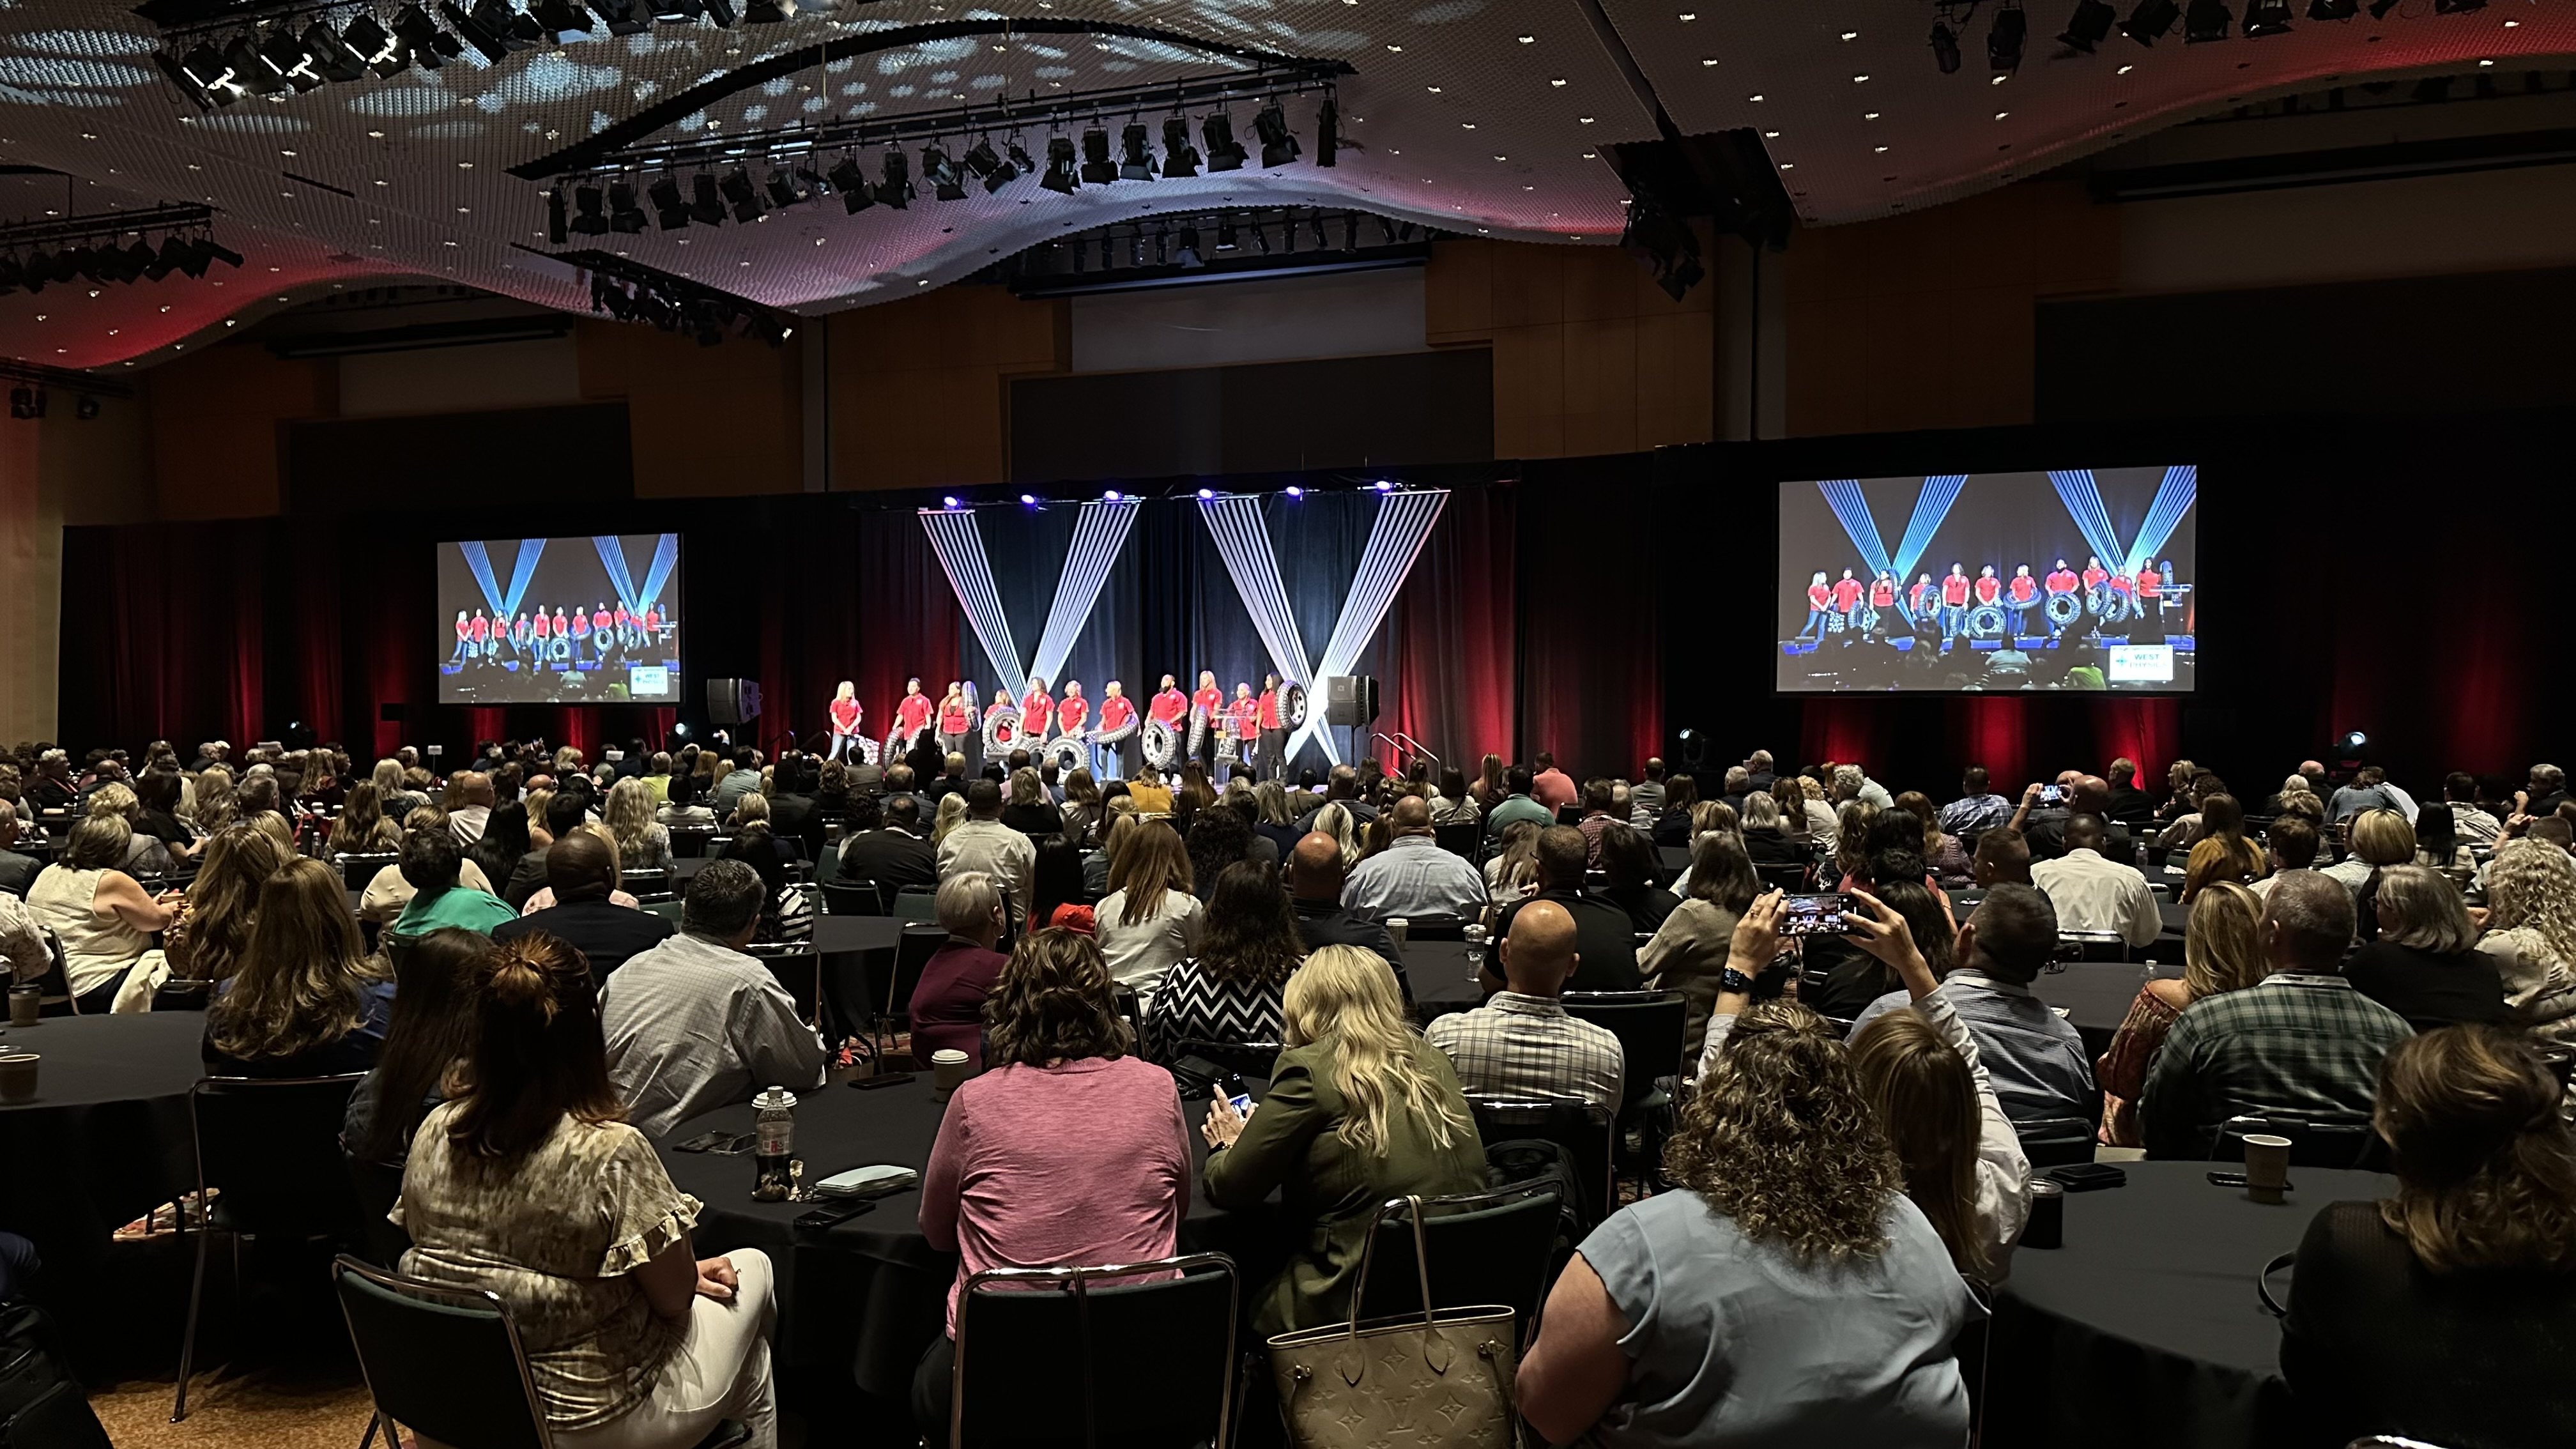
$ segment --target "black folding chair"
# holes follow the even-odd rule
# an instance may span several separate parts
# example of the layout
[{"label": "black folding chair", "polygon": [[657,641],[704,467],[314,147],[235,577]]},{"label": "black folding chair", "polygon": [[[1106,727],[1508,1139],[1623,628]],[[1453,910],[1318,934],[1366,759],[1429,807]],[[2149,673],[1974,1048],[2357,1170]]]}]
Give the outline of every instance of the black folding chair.
[{"label": "black folding chair", "polygon": [[869,951],[864,966],[869,1008],[877,1032],[881,1055],[891,1033],[909,1027],[909,1000],[921,981],[928,961],[949,938],[946,929],[935,924],[910,923],[902,927],[894,952]]},{"label": "black folding chair", "polygon": [[2055,956],[2058,962],[2096,962],[2125,963],[2131,959],[2130,949],[2124,938],[2117,932],[2060,930]]},{"label": "black folding chair", "polygon": [[2243,1139],[2250,1135],[2274,1135],[2290,1139],[2290,1166],[2388,1171],[2389,1163],[2384,1142],[2369,1124],[2313,1124],[2296,1120],[2242,1115],[2230,1119],[2213,1131],[2210,1161],[2243,1161]]},{"label": "black folding chair", "polygon": [[1521,1139],[1554,1143],[1574,1165],[1583,1201],[1577,1205],[1580,1221],[1587,1232],[1602,1221],[1616,1202],[1613,1149],[1616,1134],[1612,1114],[1594,1103],[1568,1100],[1529,1099],[1471,1093],[1466,1095],[1476,1120],[1480,1137],[1489,1154],[1500,1143]]},{"label": "black folding chair", "polygon": [[[338,1142],[350,1095],[364,1074],[286,1079],[202,1078],[191,1088],[190,1105],[199,1204],[211,1203],[204,1229],[199,1231],[172,1422],[183,1421],[212,1235],[219,1232],[234,1236],[236,1277],[240,1271],[240,1238],[353,1241],[362,1236],[359,1205],[344,1166]],[[177,1215],[185,1232],[187,1213]]]},{"label": "black folding chair", "polygon": [[[1620,1039],[1624,1065],[1623,1098],[1618,1121],[1617,1155],[1621,1167],[1643,1182],[1659,1180],[1663,1145],[1673,1126],[1675,1086],[1686,1071],[1682,1060],[1687,1019],[1687,999],[1677,991],[1635,991],[1631,992],[1568,992],[1562,999],[1568,1015],[1606,1028]],[[1629,1147],[1632,1134],[1638,1145]]]},{"label": "black folding chair", "polygon": [[399,862],[399,852],[365,853],[349,852],[337,857],[336,863],[340,870],[347,888],[354,891],[363,891],[383,868]]},{"label": "black folding chair", "polygon": [[1433,915],[1407,917],[1407,940],[1463,942],[1465,929],[1469,922],[1464,918],[1451,915]]},{"label": "black folding chair", "polygon": [[887,914],[909,921],[937,922],[936,890],[908,886],[900,889],[892,898]]},{"label": "black folding chair", "polygon": [[1479,860],[1483,824],[1479,819],[1434,825],[1434,841],[1440,848],[1472,862]]},{"label": "black folding chair", "polygon": [[669,866],[620,871],[620,887],[636,898],[639,904],[677,899],[675,872]]},{"label": "black folding chair", "polygon": [[822,955],[811,938],[802,941],[774,943],[753,943],[743,948],[744,953],[763,962],[791,995],[798,998],[800,1008],[809,1006],[807,1021],[820,1029],[823,992]]},{"label": "black folding chair", "polygon": [[1755,865],[1755,871],[1763,889],[1798,893],[1806,890],[1808,882],[1808,867],[1802,864],[1788,863],[1763,863]]},{"label": "black folding chair", "polygon": [[2056,1117],[2013,1123],[2014,1129],[2026,1158],[2034,1169],[2093,1162],[2097,1131],[2094,1121],[2076,1117]]},{"label": "black folding chair", "polygon": [[[948,1443],[954,1449],[1116,1444],[1121,1449],[1180,1449],[1231,1444],[1239,1279],[1234,1262],[1223,1254],[1197,1253],[1133,1264],[1043,1269],[991,1269],[973,1274],[959,1295]],[[1141,1273],[1175,1273],[1158,1281],[1130,1282]]]},{"label": "black folding chair", "polygon": [[[1423,1231],[1433,1309],[1501,1304],[1515,1310],[1522,1343],[1529,1342],[1551,1277],[1562,1209],[1558,1194],[1546,1183],[1533,1183],[1484,1192],[1422,1199]],[[1380,1204],[1372,1218],[1372,1263],[1360,1314],[1363,1319],[1420,1314],[1423,1308],[1407,1199],[1397,1198]]]},{"label": "black folding chair", "polygon": [[673,857],[691,859],[711,856],[716,852],[710,847],[716,833],[713,827],[671,826],[669,830]]},{"label": "black folding chair", "polygon": [[826,879],[821,885],[827,914],[839,916],[863,916],[882,917],[888,913],[879,885],[871,879]]},{"label": "black folding chair", "polygon": [[[399,1275],[343,1255],[333,1263],[333,1280],[375,1412],[359,1449],[367,1449],[381,1426],[391,1449],[396,1422],[451,1449],[552,1449],[551,1435],[518,1331],[505,1305],[490,1291],[453,1288]],[[733,1449],[749,1440],[748,1426],[728,1419],[720,1422],[696,1449]]]},{"label": "black folding chair", "polygon": [[1267,1080],[1274,1074],[1277,1057],[1287,1048],[1281,1042],[1218,1042],[1199,1039],[1182,1039],[1174,1048],[1174,1059],[1194,1056],[1249,1079]]}]

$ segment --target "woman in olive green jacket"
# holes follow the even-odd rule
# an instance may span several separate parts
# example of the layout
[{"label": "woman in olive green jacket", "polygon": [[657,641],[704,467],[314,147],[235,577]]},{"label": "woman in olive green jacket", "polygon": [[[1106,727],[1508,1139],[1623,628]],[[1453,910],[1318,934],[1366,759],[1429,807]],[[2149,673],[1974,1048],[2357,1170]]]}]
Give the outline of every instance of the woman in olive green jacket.
[{"label": "woman in olive green jacket", "polygon": [[1285,1042],[1268,1092],[1246,1123],[1222,1096],[1212,1102],[1204,1130],[1212,1149],[1205,1172],[1208,1199],[1226,1208],[1250,1207],[1281,1188],[1289,1219],[1312,1223],[1304,1241],[1255,1307],[1254,1328],[1264,1336],[1344,1320],[1372,1211],[1388,1198],[1473,1192],[1485,1186],[1485,1158],[1454,1067],[1407,1022],[1391,969],[1381,957],[1354,946],[1326,946],[1311,954],[1284,986]]}]

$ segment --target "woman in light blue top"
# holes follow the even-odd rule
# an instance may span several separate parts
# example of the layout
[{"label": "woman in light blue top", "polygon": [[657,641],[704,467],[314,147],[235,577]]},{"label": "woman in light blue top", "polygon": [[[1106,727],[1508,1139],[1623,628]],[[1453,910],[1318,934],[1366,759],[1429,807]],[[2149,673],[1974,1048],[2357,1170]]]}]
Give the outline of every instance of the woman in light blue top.
[{"label": "woman in light blue top", "polygon": [[[1584,1242],[1548,1297],[1539,1337],[1517,1372],[1521,1413],[1553,1444],[1589,1437],[1606,1449],[1761,1445],[1904,1449],[1968,1443],[1969,1406],[1952,1345],[1979,1310],[1932,1225],[1905,1195],[1902,1169],[1843,1048],[1816,1014],[1788,1002],[1752,1006],[1735,1019],[1668,1152],[1667,1172],[1683,1190],[1651,1197],[1613,1215]],[[1776,928],[1777,897],[1766,897],[1747,912],[1742,930],[1757,934]]]}]

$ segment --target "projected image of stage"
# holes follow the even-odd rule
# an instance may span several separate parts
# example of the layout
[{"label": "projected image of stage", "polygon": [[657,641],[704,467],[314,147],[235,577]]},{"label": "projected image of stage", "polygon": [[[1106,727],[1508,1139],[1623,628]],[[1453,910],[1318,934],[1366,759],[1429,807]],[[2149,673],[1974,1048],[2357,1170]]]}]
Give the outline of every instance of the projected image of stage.
[{"label": "projected image of stage", "polygon": [[438,545],[439,619],[428,626],[440,629],[440,701],[455,704],[674,702],[682,692],[679,626],[675,611],[680,589],[677,534],[446,542]]},{"label": "projected image of stage", "polygon": [[1776,687],[1783,692],[2061,690],[2182,693],[2195,689],[2196,637],[2195,467],[2167,467],[1787,482],[1780,492]]}]

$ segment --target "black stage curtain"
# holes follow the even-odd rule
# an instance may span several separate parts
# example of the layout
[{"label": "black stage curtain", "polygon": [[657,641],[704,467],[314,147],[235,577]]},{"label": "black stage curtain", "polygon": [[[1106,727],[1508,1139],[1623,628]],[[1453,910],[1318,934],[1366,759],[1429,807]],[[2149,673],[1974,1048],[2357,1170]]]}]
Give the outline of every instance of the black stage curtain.
[{"label": "black stage curtain", "polygon": [[1641,760],[1662,750],[1663,630],[1657,613],[1659,578],[1675,552],[1662,541],[1665,490],[1656,486],[1656,459],[1650,454],[1526,464],[1518,511],[1519,754],[1553,753],[1566,774],[1634,776]]}]

